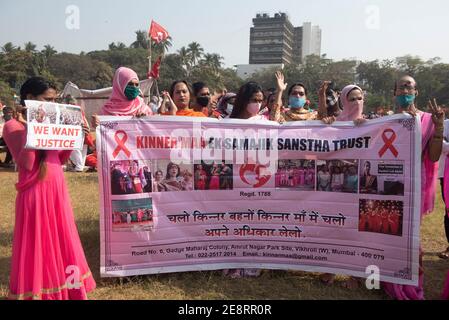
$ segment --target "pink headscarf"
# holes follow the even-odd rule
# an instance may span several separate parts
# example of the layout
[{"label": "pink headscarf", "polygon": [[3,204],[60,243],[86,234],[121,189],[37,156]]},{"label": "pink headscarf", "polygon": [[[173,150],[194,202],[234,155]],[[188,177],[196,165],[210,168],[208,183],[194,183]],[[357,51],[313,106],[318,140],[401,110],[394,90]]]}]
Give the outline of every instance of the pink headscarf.
[{"label": "pink headscarf", "polygon": [[100,113],[101,115],[118,116],[134,116],[142,114],[149,116],[153,114],[151,108],[145,104],[142,98],[138,97],[131,101],[125,96],[125,89],[129,82],[133,80],[139,81],[137,74],[129,68],[121,67],[116,72],[114,76],[112,93],[109,99],[103,107]]},{"label": "pink headscarf", "polygon": [[363,102],[356,108],[351,108],[351,103],[348,99],[348,95],[352,90],[357,89],[361,91],[363,94],[363,90],[359,87],[355,85],[350,85],[345,87],[342,91],[340,98],[342,103],[343,109],[343,110],[339,116],[338,115],[337,121],[353,121],[359,119],[363,117]]}]

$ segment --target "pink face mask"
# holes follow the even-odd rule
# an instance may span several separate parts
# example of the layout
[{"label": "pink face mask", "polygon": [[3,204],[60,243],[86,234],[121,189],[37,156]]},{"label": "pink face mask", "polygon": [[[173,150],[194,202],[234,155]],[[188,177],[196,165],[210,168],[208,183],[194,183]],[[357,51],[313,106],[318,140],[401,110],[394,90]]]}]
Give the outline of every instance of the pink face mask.
[{"label": "pink face mask", "polygon": [[362,100],[357,100],[350,102],[350,105],[352,110],[363,109],[364,103],[364,101]]},{"label": "pink face mask", "polygon": [[247,109],[248,113],[252,116],[257,116],[260,110],[262,105],[261,103],[250,103],[249,105],[248,103]]}]

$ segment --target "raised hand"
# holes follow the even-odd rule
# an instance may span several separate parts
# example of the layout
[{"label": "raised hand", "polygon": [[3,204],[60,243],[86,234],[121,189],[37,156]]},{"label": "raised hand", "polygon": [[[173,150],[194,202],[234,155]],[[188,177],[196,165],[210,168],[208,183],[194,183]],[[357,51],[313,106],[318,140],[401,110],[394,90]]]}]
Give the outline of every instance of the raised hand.
[{"label": "raised hand", "polygon": [[83,123],[82,127],[84,135],[86,135],[86,136],[90,134],[90,130],[89,126],[85,123]]},{"label": "raised hand", "polygon": [[443,110],[440,106],[438,106],[436,99],[432,99],[434,100],[429,100],[428,105],[429,110],[432,115],[432,120],[434,124],[437,128],[443,128],[444,126],[445,114]]},{"label": "raised hand", "polygon": [[327,91],[331,82],[332,81],[323,81],[322,85],[321,85],[319,90],[318,93],[319,97],[323,98],[325,99],[327,95]]},{"label": "raised hand", "polygon": [[282,92],[287,90],[288,85],[289,84],[285,83],[285,79],[284,75],[281,71],[277,71],[275,74],[275,75],[277,82],[277,87],[279,91],[283,91]]},{"label": "raised hand", "polygon": [[99,115],[96,114],[92,115],[92,126],[95,130],[100,124],[100,121],[98,116]]}]

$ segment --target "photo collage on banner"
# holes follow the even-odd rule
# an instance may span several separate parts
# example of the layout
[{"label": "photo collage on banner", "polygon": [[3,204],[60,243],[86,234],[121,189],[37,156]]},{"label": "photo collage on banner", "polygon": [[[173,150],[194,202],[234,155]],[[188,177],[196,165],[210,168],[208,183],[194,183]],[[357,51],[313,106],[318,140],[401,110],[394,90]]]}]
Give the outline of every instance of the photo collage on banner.
[{"label": "photo collage on banner", "polygon": [[[125,160],[123,161],[110,161],[110,169],[111,193],[113,197],[112,206],[112,228],[114,232],[133,232],[150,231],[154,227],[153,214],[153,205],[150,195],[153,191],[152,161],[146,160]],[[144,198],[141,198],[143,194]]]}]

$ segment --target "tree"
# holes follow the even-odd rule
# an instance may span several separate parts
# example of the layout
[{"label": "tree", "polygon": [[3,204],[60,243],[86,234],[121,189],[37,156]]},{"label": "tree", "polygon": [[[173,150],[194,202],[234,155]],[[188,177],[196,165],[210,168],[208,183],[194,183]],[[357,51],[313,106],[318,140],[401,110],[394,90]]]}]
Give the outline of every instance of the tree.
[{"label": "tree", "polygon": [[204,55],[203,60],[200,61],[200,65],[202,65],[211,68],[214,72],[218,72],[218,71],[222,66],[222,61],[224,58],[218,54],[210,54],[208,53]]},{"label": "tree", "polygon": [[190,53],[186,47],[182,47],[179,51],[178,49],[178,56],[179,54],[181,64],[184,69],[187,73],[188,74],[190,74],[191,70],[191,58]]},{"label": "tree", "polygon": [[168,49],[172,47],[172,39],[173,38],[169,37],[168,38],[164,40],[159,43],[152,43],[152,49],[154,58],[155,57],[162,55],[166,55],[165,54],[168,50]]},{"label": "tree", "polygon": [[192,66],[196,66],[198,62],[202,57],[204,52],[204,50],[199,43],[195,42],[193,42],[189,44],[187,49],[189,53],[191,60],[191,62],[190,60]]},{"label": "tree", "polygon": [[56,54],[57,52],[54,47],[53,47],[50,45],[45,45],[44,47],[44,51],[43,49],[42,52],[47,59],[48,59]]},{"label": "tree", "polygon": [[11,88],[8,83],[7,83],[2,80],[0,80],[0,100],[2,103],[3,104],[9,106],[13,106],[14,104],[14,97],[15,91],[11,89]]},{"label": "tree", "polygon": [[25,42],[25,51],[30,52],[34,52],[32,53],[36,52],[36,46],[35,44],[31,42],[27,42],[26,44]]},{"label": "tree", "polygon": [[134,32],[136,33],[136,41],[131,44],[131,48],[136,48],[134,49],[140,48],[149,50],[149,41],[147,37],[147,33],[144,31],[140,31],[142,30]]},{"label": "tree", "polygon": [[7,54],[10,53],[11,53],[16,50],[17,50],[17,46],[16,48],[11,42],[6,43],[2,48],[2,51]]},{"label": "tree", "polygon": [[91,89],[93,90],[111,86],[113,75],[113,70],[107,63],[93,59],[89,55],[83,56],[66,53],[61,53],[50,58],[49,63],[49,71],[57,78],[60,83],[64,84],[70,81],[76,83],[81,88]]}]

